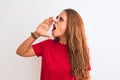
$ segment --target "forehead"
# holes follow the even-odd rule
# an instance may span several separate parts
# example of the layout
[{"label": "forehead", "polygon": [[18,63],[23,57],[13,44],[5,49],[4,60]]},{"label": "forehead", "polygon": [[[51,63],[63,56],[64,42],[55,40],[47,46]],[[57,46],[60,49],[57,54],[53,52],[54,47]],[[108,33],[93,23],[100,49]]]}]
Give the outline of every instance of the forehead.
[{"label": "forehead", "polygon": [[63,11],[57,16],[62,17],[66,22],[67,18],[67,13],[64,11]]}]

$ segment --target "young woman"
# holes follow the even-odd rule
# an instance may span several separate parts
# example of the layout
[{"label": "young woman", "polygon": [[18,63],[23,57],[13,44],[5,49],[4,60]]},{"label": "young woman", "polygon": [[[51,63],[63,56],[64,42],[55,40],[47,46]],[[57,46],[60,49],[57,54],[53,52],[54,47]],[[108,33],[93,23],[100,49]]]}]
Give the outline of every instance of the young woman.
[{"label": "young woman", "polygon": [[[18,48],[16,52],[19,55],[26,57],[35,56],[35,55],[39,57],[40,56],[42,56],[42,63],[41,76],[41,80],[90,80],[89,71],[91,68],[89,62],[89,54],[88,47],[87,45],[85,32],[82,18],[81,17],[75,10],[71,9],[65,9],[57,16],[55,20],[51,17],[46,19],[42,22],[40,24],[35,31],[36,32],[31,33],[31,36],[26,39]],[[34,44],[33,43],[36,39],[40,37],[40,36],[44,36],[49,38],[51,38],[44,41]],[[51,37],[48,33],[49,27],[53,24],[52,35]],[[51,39],[53,35],[54,39]]]}]

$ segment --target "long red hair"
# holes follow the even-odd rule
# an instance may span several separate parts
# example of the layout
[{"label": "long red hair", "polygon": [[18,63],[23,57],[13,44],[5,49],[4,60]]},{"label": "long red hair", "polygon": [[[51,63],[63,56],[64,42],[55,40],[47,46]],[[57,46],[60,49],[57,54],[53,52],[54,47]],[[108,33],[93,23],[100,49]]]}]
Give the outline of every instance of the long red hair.
[{"label": "long red hair", "polygon": [[64,9],[66,10],[62,10],[65,11],[67,14],[67,28],[66,32],[67,38],[67,43],[69,50],[70,55],[71,67],[71,72],[73,75],[74,76],[79,80],[86,80],[89,75],[88,70],[89,61],[88,48],[86,40],[86,37],[84,27],[83,21],[81,17],[75,10],[71,9]]}]

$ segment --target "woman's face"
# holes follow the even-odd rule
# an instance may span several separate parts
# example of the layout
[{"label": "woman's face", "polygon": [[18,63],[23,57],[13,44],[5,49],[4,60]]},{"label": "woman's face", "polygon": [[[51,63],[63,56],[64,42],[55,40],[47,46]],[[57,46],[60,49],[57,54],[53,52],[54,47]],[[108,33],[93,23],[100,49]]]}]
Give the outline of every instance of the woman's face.
[{"label": "woman's face", "polygon": [[53,27],[52,34],[54,37],[61,37],[65,36],[65,34],[67,27],[67,15],[65,11],[62,11],[56,18],[54,21]]}]

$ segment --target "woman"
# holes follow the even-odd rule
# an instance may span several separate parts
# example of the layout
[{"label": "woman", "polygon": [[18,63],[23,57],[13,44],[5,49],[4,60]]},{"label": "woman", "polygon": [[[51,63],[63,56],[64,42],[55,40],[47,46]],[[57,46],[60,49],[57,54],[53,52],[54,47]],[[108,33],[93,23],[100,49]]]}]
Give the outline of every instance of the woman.
[{"label": "woman", "polygon": [[[22,43],[18,48],[16,52],[19,55],[26,57],[33,56],[37,55],[38,57],[41,56],[42,56],[42,63],[41,76],[41,80],[90,80],[89,73],[90,68],[89,61],[88,47],[87,44],[86,39],[83,22],[81,17],[75,10],[71,9],[65,9],[57,16],[55,20],[54,21],[52,17],[49,18],[44,20],[37,28],[35,32],[31,33],[31,36]],[[34,44],[33,43],[38,37],[43,36],[51,38],[54,37],[54,39],[50,39]],[[49,35],[48,32],[49,29],[52,24],[53,24],[52,36]]]}]

